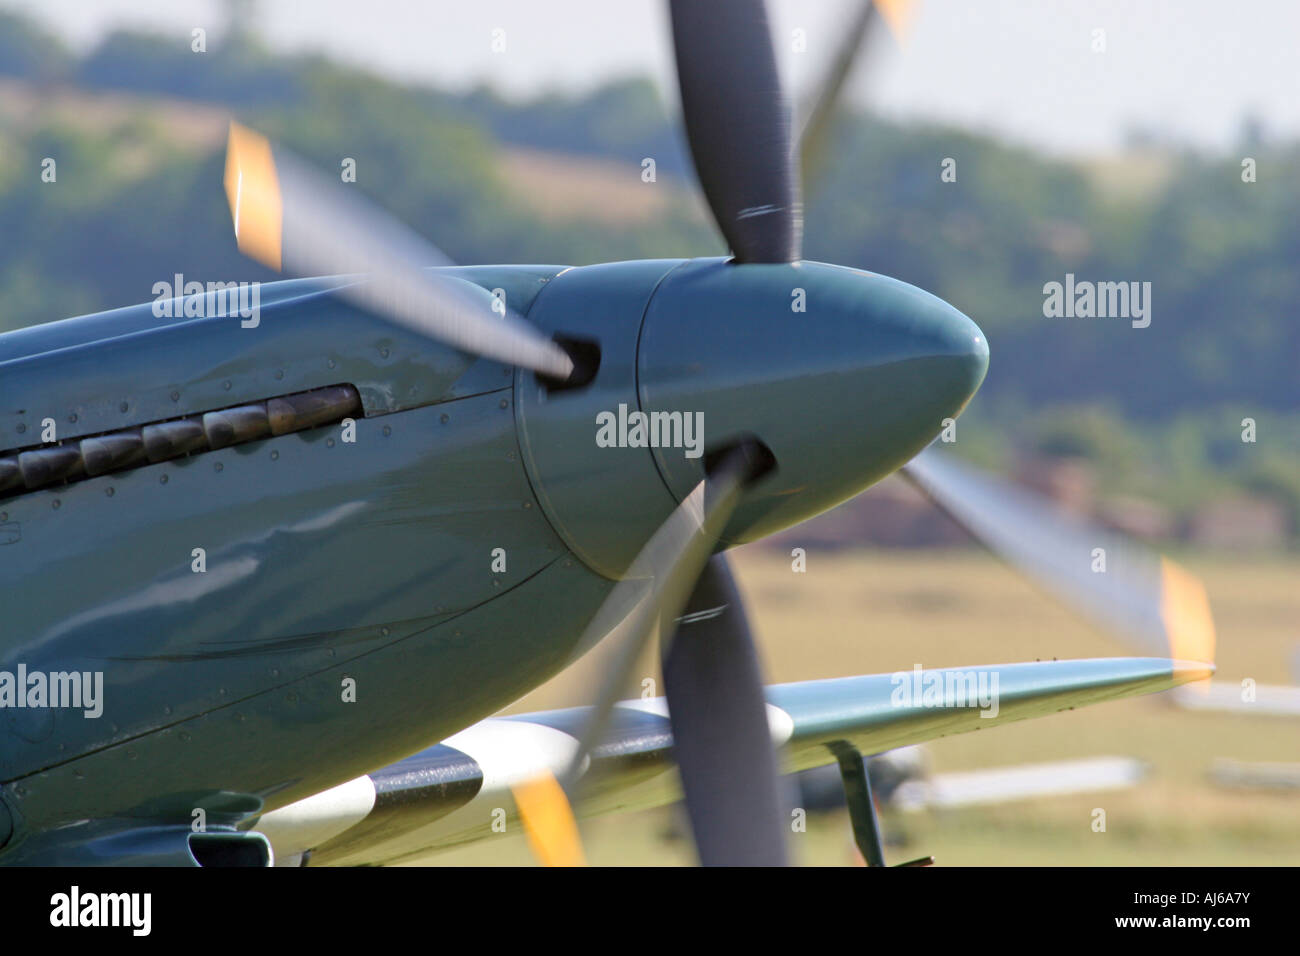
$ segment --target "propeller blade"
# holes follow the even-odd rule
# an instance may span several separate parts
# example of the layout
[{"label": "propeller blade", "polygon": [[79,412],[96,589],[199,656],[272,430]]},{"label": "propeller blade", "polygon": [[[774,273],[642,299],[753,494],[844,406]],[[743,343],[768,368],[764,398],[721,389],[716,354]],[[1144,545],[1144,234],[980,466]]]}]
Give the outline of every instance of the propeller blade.
[{"label": "propeller blade", "polygon": [[788,864],[783,808],[775,749],[770,732],[760,667],[743,604],[724,554],[709,559],[664,651],[663,675],[678,767],[699,858],[704,865],[753,866],[782,866]]},{"label": "propeller blade", "polygon": [[670,0],[672,30],[685,128],[696,170],[712,212],[738,263],[785,263],[801,258],[802,213],[797,194],[789,111],[778,75],[764,0]]},{"label": "propeller blade", "polygon": [[846,83],[863,49],[882,21],[891,34],[901,42],[909,27],[914,5],[913,0],[861,0],[840,32],[842,38],[835,55],[805,113],[806,117],[799,136],[799,152],[803,194],[807,196],[824,167],[830,132]]},{"label": "propeller blade", "polygon": [[891,32],[901,43],[905,42],[910,34],[912,22],[915,14],[916,0],[875,0],[883,19]]},{"label": "propeller blade", "polygon": [[512,793],[521,817],[525,822],[525,832],[534,855],[542,865],[549,867],[572,867],[585,865],[578,828],[568,798],[556,778],[550,772],[513,786]]},{"label": "propeller blade", "polygon": [[[676,619],[688,599],[745,486],[769,466],[760,459],[766,450],[744,442],[719,462],[706,480],[701,482],[658,529],[632,563],[627,575],[611,592],[578,644],[588,646],[623,622],[619,637],[622,643],[614,657],[578,743],[579,747],[561,781],[567,791],[575,784],[590,751],[596,746],[612,711],[630,677],[637,660],[661,619]],[[622,612],[648,584],[649,588],[636,605],[626,623]]]},{"label": "propeller blade", "polygon": [[868,36],[879,22],[880,16],[873,0],[859,0],[857,7],[842,33],[842,40],[806,115],[799,139],[800,167],[803,191],[806,196],[824,167],[825,151],[833,117],[838,107],[842,91]]},{"label": "propeller blade", "polygon": [[931,447],[903,467],[903,474],[986,547],[1078,613],[1135,641],[1147,651],[1179,659],[1213,663],[1215,651],[1214,624],[1205,590],[1198,578],[1170,560],[1121,535],[1060,511],[1039,496],[961,463]]},{"label": "propeller blade", "polygon": [[224,183],[240,251],[270,268],[301,276],[367,272],[370,279],[343,287],[339,292],[359,305],[411,329],[466,352],[525,367],[557,380],[565,380],[573,373],[573,362],[565,351],[473,284],[426,271],[426,267],[451,264],[444,254],[378,208],[349,193],[343,184],[331,182],[281,150],[273,150],[267,138],[238,124],[231,123]]},{"label": "propeller blade", "polygon": [[[772,466],[770,454],[758,443],[742,442],[718,462],[707,479],[699,483],[657,530],[631,564],[626,576],[613,588],[579,640],[579,646],[590,646],[617,629],[618,646],[613,649],[610,665],[578,740],[578,746],[559,782],[561,794],[572,794],[608,723],[611,712],[660,618],[675,619],[680,613],[736,505],[745,486]],[[529,786],[516,789],[516,803],[532,846],[547,849],[538,859],[576,858],[578,852],[564,848],[573,818],[567,799],[559,809],[552,790],[545,801],[532,798],[547,789]]]}]

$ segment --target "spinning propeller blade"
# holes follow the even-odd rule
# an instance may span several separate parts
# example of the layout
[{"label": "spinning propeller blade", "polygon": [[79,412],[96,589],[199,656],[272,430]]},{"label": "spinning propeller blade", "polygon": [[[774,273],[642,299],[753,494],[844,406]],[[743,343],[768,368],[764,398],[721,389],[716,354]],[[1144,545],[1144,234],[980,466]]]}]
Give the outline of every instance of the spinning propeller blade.
[{"label": "spinning propeller blade", "polygon": [[835,56],[810,103],[799,137],[799,151],[803,193],[807,195],[824,167],[830,129],[847,81],[863,49],[881,21],[900,42],[909,27],[915,0],[859,0],[856,10],[841,31],[842,39]]},{"label": "spinning propeller blade", "polygon": [[332,183],[282,151],[274,151],[264,136],[232,122],[230,130],[224,183],[240,250],[268,267],[302,276],[365,272],[369,279],[342,287],[339,294],[397,323],[469,353],[528,368],[557,380],[565,380],[573,373],[573,363],[567,353],[475,285],[428,272],[425,267],[451,264],[445,255],[385,213],[348,192],[343,183]]},{"label": "spinning propeller blade", "polygon": [[797,195],[789,109],[781,88],[764,0],[670,0],[672,31],[686,134],[701,185],[716,220],[738,263],[787,263],[801,259],[802,212]]},{"label": "spinning propeller blade", "polygon": [[[710,473],[670,515],[636,557],[623,580],[615,586],[587,628],[579,644],[590,645],[618,627],[618,645],[568,767],[559,781],[563,791],[571,794],[578,785],[592,750],[598,746],[613,708],[641,652],[662,620],[676,620],[691,596],[744,487],[773,467],[769,452],[756,442],[742,441],[722,457]],[[531,799],[538,788],[531,781],[515,799],[533,848],[562,848],[573,817],[571,810],[557,813],[554,792],[545,802]],[[743,647],[740,653],[724,649],[721,659],[710,661],[696,652],[673,660],[674,685],[685,689],[694,678],[700,686],[711,687],[723,683],[715,674],[691,675],[692,667],[737,664],[741,669],[731,680],[747,695],[751,683],[763,703],[756,665],[746,668]],[[575,851],[548,849],[539,859],[578,858]],[[688,738],[701,729],[698,714],[691,714],[683,728]],[[756,718],[770,752],[765,710],[760,707]],[[693,826],[712,836],[711,818],[693,819]],[[766,785],[776,791],[775,760],[769,753],[767,764],[757,764],[774,768]],[[711,738],[695,747],[701,757],[715,746]],[[750,833],[753,821],[747,818],[739,823],[741,832]],[[732,722],[723,730],[733,730],[734,716],[725,709],[722,718]],[[731,809],[739,818],[746,811],[743,804]],[[751,738],[755,731],[744,729],[742,737]],[[693,771],[682,766],[683,779]],[[723,736],[724,748],[733,743]],[[629,616],[624,610],[635,601]],[[675,735],[679,748],[684,741]],[[671,657],[671,644],[665,653]]]},{"label": "spinning propeller blade", "polygon": [[[770,734],[757,656],[740,597],[724,556],[709,557],[743,487],[772,465],[760,460],[761,446],[742,444],[723,460],[655,533],[592,621],[582,643],[593,642],[621,625],[610,665],[572,761],[555,788],[542,781],[521,789],[516,801],[536,854],[544,861],[580,860],[571,810],[556,795],[573,792],[637,659],[660,619],[665,686],[679,772],[700,859],[704,864],[783,865],[787,860],[776,759]],[[737,263],[787,263],[801,258],[802,215],[797,193],[789,113],[777,72],[766,8],[762,0],[669,0],[685,129],[702,188]],[[829,78],[822,109],[828,117],[867,25],[867,7]],[[623,611],[642,590],[641,601],[627,617]]]},{"label": "spinning propeller blade", "polygon": [[[1175,563],[1118,534],[1061,512],[1044,500],[1012,484],[987,475],[931,448],[904,465],[903,474],[987,548],[1074,610],[1138,642],[1148,652],[1177,659],[1214,663],[1216,632],[1202,582]],[[1097,548],[1104,549],[1105,573],[1094,571]]]},{"label": "spinning propeller blade", "polygon": [[769,725],[759,662],[742,601],[724,554],[715,555],[707,564],[664,652],[663,673],[676,759],[699,859],[705,865],[752,866],[787,866],[788,860],[777,760]]},{"label": "spinning propeller blade", "polygon": [[[1213,662],[1215,649],[1214,625],[1202,582],[1173,562],[1113,533],[1063,515],[1035,496],[966,466],[931,448],[902,468],[903,474],[985,546],[1076,611],[1139,642],[1146,651],[1183,659]],[[822,163],[831,124],[848,76],[876,22],[881,19],[896,37],[906,33],[914,5],[911,0],[862,0],[843,32],[842,44],[816,95],[800,143],[805,190],[809,189]],[[1109,566],[1105,574],[1092,573],[1091,556],[1095,547],[1105,547]]]}]

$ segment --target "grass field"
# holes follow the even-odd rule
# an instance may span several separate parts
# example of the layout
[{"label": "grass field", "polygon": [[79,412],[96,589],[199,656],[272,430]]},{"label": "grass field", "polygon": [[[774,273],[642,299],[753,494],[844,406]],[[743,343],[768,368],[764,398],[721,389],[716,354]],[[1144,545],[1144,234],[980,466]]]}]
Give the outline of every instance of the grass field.
[{"label": "grass field", "polygon": [[[1181,712],[1157,695],[1093,707],[928,744],[933,769],[938,772],[1099,755],[1133,755],[1149,763],[1147,780],[1133,790],[1022,801],[978,809],[886,814],[884,824],[899,845],[886,848],[893,861],[933,853],[940,865],[1089,864],[1149,865],[1300,864],[1300,794],[1221,790],[1206,775],[1214,758],[1300,762],[1300,720]],[[1001,564],[978,551],[809,553],[807,573],[795,574],[781,554],[750,547],[734,554],[771,683],[927,667],[1135,653],[1062,609]],[[1300,558],[1205,558],[1192,555],[1181,560],[1205,579],[1219,629],[1219,680],[1290,683],[1289,662],[1300,643]],[[596,864],[668,865],[692,862],[690,843],[681,837],[674,808],[592,820],[583,827],[588,856]],[[791,837],[798,861],[817,866],[855,863],[846,814],[810,815],[808,831]],[[597,652],[512,707],[514,713],[584,702],[601,662]],[[425,860],[441,864],[528,864],[531,860],[521,837],[504,836]],[[1092,811],[1106,809],[1106,833],[1092,831]],[[641,673],[655,676],[653,657],[646,657]]]}]

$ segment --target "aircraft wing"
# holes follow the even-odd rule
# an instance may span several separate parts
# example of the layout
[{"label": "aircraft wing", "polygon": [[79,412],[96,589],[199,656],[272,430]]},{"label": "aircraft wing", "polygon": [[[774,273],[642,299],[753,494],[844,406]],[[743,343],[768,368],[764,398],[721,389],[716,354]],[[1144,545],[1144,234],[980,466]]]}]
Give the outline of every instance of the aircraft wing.
[{"label": "aircraft wing", "polygon": [[[560,773],[575,750],[587,711],[586,707],[488,719],[404,760],[262,816],[253,827],[271,841],[278,864],[329,865],[390,863],[505,833],[521,833],[510,788],[543,772]],[[799,771],[835,761],[829,745],[845,740],[865,754],[1119,698],[1160,691],[1208,676],[1211,665],[1154,658],[1118,658],[979,666],[841,678],[771,686],[767,690],[769,724],[774,741],[782,747],[785,771]],[[671,758],[672,737],[662,697],[617,704],[600,745],[593,750],[574,809],[582,817],[665,804],[680,798]]]}]

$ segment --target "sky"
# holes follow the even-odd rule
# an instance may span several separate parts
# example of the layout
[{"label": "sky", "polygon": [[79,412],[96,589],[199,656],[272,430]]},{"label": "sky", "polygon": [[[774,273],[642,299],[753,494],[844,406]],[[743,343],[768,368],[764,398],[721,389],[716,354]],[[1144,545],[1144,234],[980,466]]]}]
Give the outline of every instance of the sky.
[{"label": "sky", "polygon": [[[892,116],[936,120],[996,133],[1062,156],[1107,153],[1119,149],[1132,129],[1152,130],[1211,150],[1228,149],[1247,115],[1258,117],[1273,136],[1300,137],[1297,40],[1300,35],[1300,3],[1289,0],[919,0],[906,38],[879,37],[853,78],[849,97]],[[510,96],[525,96],[550,89],[583,91],[611,77],[638,74],[655,76],[669,103],[676,99],[665,2],[661,0],[243,0],[255,29],[274,48],[289,51],[317,50],[396,78],[462,89],[488,82]],[[25,11],[83,49],[121,25],[175,33],[186,46],[194,26],[219,35],[231,0],[0,0],[0,7]],[[795,98],[814,85],[856,0],[769,0],[780,63]],[[795,30],[805,30],[807,51],[794,52]],[[494,36],[504,39],[504,50],[492,50]]]}]

